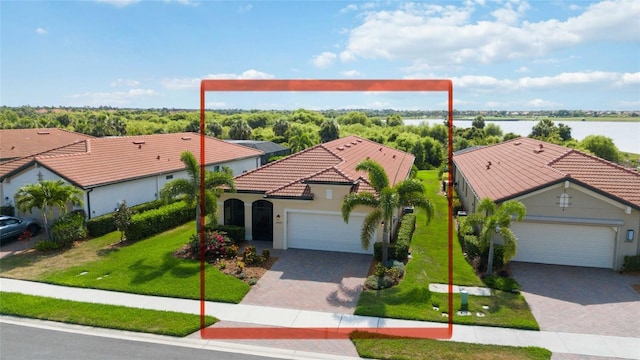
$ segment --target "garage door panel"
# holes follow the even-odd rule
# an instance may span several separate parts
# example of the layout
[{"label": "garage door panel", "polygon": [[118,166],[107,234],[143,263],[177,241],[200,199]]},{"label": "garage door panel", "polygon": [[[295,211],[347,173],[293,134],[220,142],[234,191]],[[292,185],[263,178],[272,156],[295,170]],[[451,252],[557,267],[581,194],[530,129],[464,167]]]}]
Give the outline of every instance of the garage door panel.
[{"label": "garage door panel", "polygon": [[373,254],[373,238],[368,249],[363,249],[361,245],[360,234],[364,217],[351,215],[348,225],[339,214],[327,214],[292,212],[287,213],[287,248],[293,248],[358,253]]},{"label": "garage door panel", "polygon": [[611,227],[566,224],[528,223],[512,224],[512,229],[518,239],[518,251],[513,261],[518,261],[551,264],[608,268],[613,268],[614,233]]}]

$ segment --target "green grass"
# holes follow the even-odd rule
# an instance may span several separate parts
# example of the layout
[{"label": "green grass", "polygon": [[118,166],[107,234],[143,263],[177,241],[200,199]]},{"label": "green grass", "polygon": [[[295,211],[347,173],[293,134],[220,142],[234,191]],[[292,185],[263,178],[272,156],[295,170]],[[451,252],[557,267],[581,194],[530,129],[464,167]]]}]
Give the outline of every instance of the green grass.
[{"label": "green grass", "polygon": [[[173,252],[188,242],[189,238],[194,231],[194,221],[128,246],[100,250],[101,259],[55,272],[42,275],[35,280],[62,285],[120,291],[141,294],[196,299],[200,299],[200,261],[179,259],[173,256]],[[238,303],[250,289],[249,285],[238,279],[224,274],[213,266],[205,265],[205,300]]]},{"label": "green grass", "polygon": [[[417,228],[412,241],[412,258],[407,265],[405,277],[397,286],[379,291],[367,290],[361,294],[355,313],[360,315],[442,322],[449,320],[441,315],[443,311],[448,312],[448,294],[431,293],[428,289],[430,283],[448,283],[448,209],[446,197],[437,194],[440,184],[437,177],[438,171],[419,171],[418,178],[424,183],[427,195],[434,203],[436,207],[434,217],[429,225],[425,225],[425,215],[423,211],[418,211]],[[454,316],[453,322],[459,324],[485,325],[539,330],[538,325],[522,295],[496,291],[494,296],[489,297],[469,296],[469,310],[475,313],[481,311],[487,315],[483,317],[472,316],[468,317]],[[453,249],[454,275],[453,282],[458,285],[475,286],[484,286],[464,257],[457,239],[454,233]],[[454,312],[458,310],[460,303],[460,294],[453,294]],[[482,309],[483,304],[489,306],[488,310]],[[434,305],[438,306],[440,310],[433,310]]]},{"label": "green grass", "polygon": [[351,339],[357,349],[359,356],[366,358],[399,360],[448,359],[482,360],[486,359],[509,360],[543,360],[550,359],[552,354],[549,350],[537,347],[520,347],[477,344],[427,339],[391,338],[376,334],[358,332],[351,335]]},{"label": "green grass", "polygon": [[[200,316],[175,312],[150,310],[111,305],[95,304],[13,293],[0,292],[0,314],[61,322],[75,324],[114,329],[183,337],[200,330]],[[205,316],[205,326],[210,326],[218,320],[213,317]]]}]

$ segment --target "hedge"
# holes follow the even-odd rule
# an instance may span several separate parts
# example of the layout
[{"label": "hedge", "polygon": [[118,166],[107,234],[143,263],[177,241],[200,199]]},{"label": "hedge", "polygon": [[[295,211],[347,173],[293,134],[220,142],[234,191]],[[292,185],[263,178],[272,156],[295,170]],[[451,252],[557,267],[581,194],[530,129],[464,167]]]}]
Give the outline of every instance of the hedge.
[{"label": "hedge", "polygon": [[87,231],[85,225],[85,215],[84,210],[77,210],[66,214],[55,220],[52,226],[52,239],[62,247],[71,245],[74,241],[83,239],[86,237]]},{"label": "hedge", "polygon": [[[108,213],[88,220],[87,225],[88,233],[93,237],[98,237],[117,230],[113,217],[114,213]],[[165,206],[167,203],[162,200],[155,200],[153,201],[133,206],[129,208],[134,215]]]},{"label": "hedge", "polygon": [[226,236],[233,240],[235,244],[236,243],[245,240],[245,228],[240,226],[228,225],[219,225],[208,225],[204,228],[209,231],[213,231],[222,232],[226,233]]},{"label": "hedge", "polygon": [[15,216],[15,209],[12,205],[9,205],[5,206],[0,206],[0,215]]},{"label": "hedge", "polygon": [[126,232],[126,239],[132,241],[136,241],[159,233],[183,224],[192,220],[195,218],[195,206],[189,206],[183,202],[176,202],[156,209],[133,215],[131,218],[130,224]]},{"label": "hedge", "polygon": [[622,271],[629,272],[640,271],[640,255],[635,255],[637,256],[625,256],[624,258],[623,267]]},{"label": "hedge", "polygon": [[[408,213],[402,217],[400,226],[399,226],[397,238],[395,243],[389,244],[388,251],[388,255],[389,259],[393,259],[401,261],[406,261],[408,257],[411,240],[415,229],[416,219],[416,215],[413,213]],[[382,261],[382,243],[377,241],[374,245],[374,256],[378,261]]]}]

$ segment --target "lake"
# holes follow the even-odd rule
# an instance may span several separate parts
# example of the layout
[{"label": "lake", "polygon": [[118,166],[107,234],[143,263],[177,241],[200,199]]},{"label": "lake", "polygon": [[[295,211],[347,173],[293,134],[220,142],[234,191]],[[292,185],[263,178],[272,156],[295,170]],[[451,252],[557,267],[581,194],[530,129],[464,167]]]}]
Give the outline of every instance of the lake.
[{"label": "lake", "polygon": [[[603,135],[611,138],[619,150],[636,154],[640,154],[640,122],[624,122],[570,121],[564,122],[554,119],[554,124],[563,123],[567,125],[571,128],[571,134],[574,139],[580,140],[589,135]],[[528,136],[532,129],[539,121],[535,121],[524,120],[520,121],[485,121],[485,124],[493,123],[499,126],[505,134],[511,132],[523,136]],[[404,125],[418,125],[423,122],[431,124],[443,124],[443,119],[404,119]],[[471,127],[473,121],[469,120],[454,120],[454,126],[465,128]]]}]

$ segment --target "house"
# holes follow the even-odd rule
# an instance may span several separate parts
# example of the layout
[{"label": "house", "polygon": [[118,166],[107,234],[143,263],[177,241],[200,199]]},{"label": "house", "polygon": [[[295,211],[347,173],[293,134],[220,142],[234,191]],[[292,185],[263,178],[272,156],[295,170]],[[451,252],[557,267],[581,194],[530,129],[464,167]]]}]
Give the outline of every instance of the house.
[{"label": "house", "polygon": [[498,204],[508,200],[518,200],[527,207],[527,214],[522,222],[514,223],[511,228],[518,239],[518,249],[515,261],[619,269],[626,255],[638,255],[640,251],[638,236],[640,229],[640,175],[635,169],[629,169],[577,150],[529,138],[518,138],[498,144],[468,151],[461,151],[454,154],[454,183],[459,197],[466,211],[474,212],[481,199],[490,198]]},{"label": "house", "polygon": [[274,157],[286,156],[290,154],[290,149],[276,143],[268,141],[246,140],[226,140],[227,142],[236,144],[256,149],[261,151],[265,154],[261,158],[261,164],[267,164],[269,160]]},{"label": "house", "polygon": [[373,242],[382,240],[382,225],[378,230],[368,249],[362,249],[360,238],[362,224],[365,217],[372,209],[358,206],[351,214],[349,222],[345,223],[341,215],[342,201],[349,192],[374,191],[366,173],[354,170],[358,163],[368,158],[375,160],[384,167],[392,186],[408,178],[414,159],[413,155],[355,136],[350,136],[315,146],[236,177],[235,182],[237,192],[223,194],[219,199],[218,211],[224,213],[217,218],[220,223],[245,227],[247,240],[259,240],[272,241],[275,249],[295,248],[373,254]]},{"label": "house", "polygon": [[6,129],[0,130],[0,162],[3,161],[31,156],[61,147],[64,147],[72,143],[92,138],[91,136],[57,128],[37,128],[33,129]]},{"label": "house", "polygon": [[[85,139],[37,155],[12,160],[0,163],[0,177],[2,197],[2,205],[12,204],[15,192],[24,185],[42,180],[62,180],[83,190],[84,208],[89,219],[114,211],[124,199],[130,206],[158,199],[160,191],[170,180],[189,177],[180,158],[183,151],[190,151],[198,160],[200,156],[200,139],[197,133],[175,133],[152,135],[94,138]],[[261,151],[229,143],[210,137],[205,137],[205,160],[207,170],[218,171],[224,166],[229,167],[235,175],[252,170],[260,166]]]}]

